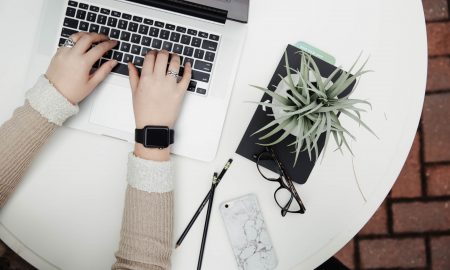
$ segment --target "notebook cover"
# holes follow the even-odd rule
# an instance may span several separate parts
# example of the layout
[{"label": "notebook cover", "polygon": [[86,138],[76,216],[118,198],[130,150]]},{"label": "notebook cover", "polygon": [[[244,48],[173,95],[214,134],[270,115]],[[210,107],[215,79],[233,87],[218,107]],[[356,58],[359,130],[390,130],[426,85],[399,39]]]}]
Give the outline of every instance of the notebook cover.
[{"label": "notebook cover", "polygon": [[[311,160],[307,151],[302,151],[299,155],[296,165],[294,166],[295,154],[290,153],[296,149],[292,146],[288,148],[287,145],[293,142],[295,138],[293,135],[290,135],[277,145],[272,146],[283,164],[286,171],[293,181],[300,184],[304,184],[307,180],[313,168],[316,161],[314,153],[311,153]],[[275,117],[266,115],[272,113],[271,108],[266,107],[266,111],[263,111],[262,107],[258,106],[250,123],[237,149],[236,153],[254,162],[253,155],[263,151],[264,147],[256,144],[259,142],[258,138],[267,132],[250,136],[255,132],[273,120]],[[267,88],[272,91],[276,91],[276,87],[280,82],[282,77],[287,76],[285,65],[285,58],[283,53],[282,57]],[[297,52],[302,51],[293,45],[288,45],[286,50],[290,67],[296,69],[300,66],[300,57]],[[312,56],[320,71],[322,77],[329,77],[336,67],[318,58]],[[325,133],[318,139],[319,156],[325,143]],[[340,96],[344,96],[350,93],[355,84],[353,82]],[[261,98],[261,102],[271,101],[272,99],[267,93]],[[273,141],[281,135],[284,131],[281,131],[265,142],[269,142]],[[338,78],[339,73],[331,80],[334,81]],[[268,169],[274,170],[277,168],[269,168]],[[261,91],[256,89],[253,91]]]}]

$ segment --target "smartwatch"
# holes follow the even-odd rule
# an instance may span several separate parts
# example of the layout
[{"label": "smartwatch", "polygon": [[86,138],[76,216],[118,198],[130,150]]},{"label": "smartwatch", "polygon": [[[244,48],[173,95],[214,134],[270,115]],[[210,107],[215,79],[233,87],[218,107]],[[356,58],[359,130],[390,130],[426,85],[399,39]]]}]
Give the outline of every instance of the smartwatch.
[{"label": "smartwatch", "polygon": [[174,143],[174,130],[170,129],[166,126],[146,126],[142,129],[135,129],[135,141],[141,144],[147,148],[156,148],[163,149],[169,147],[169,145]]}]

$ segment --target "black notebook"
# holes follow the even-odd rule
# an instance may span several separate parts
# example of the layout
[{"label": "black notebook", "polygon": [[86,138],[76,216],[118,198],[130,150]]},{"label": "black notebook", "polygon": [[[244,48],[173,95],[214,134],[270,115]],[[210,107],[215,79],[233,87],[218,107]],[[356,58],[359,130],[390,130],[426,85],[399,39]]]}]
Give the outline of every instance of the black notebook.
[{"label": "black notebook", "polygon": [[[295,138],[293,135],[290,135],[277,145],[272,146],[284,166],[287,173],[292,179],[296,183],[302,184],[306,182],[313,168],[316,161],[315,155],[313,152],[310,159],[307,151],[300,152],[296,165],[294,165],[295,154],[291,153],[296,149],[292,146],[288,148],[287,145],[293,142]],[[262,107],[259,105],[237,149],[236,153],[254,162],[253,155],[263,151],[264,147],[257,144],[262,142],[258,139],[264,132],[250,136],[255,132],[273,120],[274,116],[267,116],[273,112],[269,107],[265,107],[267,111],[263,111]],[[267,89],[272,91],[276,91],[276,87],[280,82],[282,77],[287,76],[284,52]],[[298,69],[300,65],[300,55],[298,54],[301,50],[289,44],[286,49],[289,65],[292,69]],[[336,67],[316,57],[312,56],[320,71],[322,77],[329,77],[336,68]],[[318,139],[319,155],[322,150],[325,142],[325,133]],[[348,95],[356,83],[352,83],[340,96]],[[284,131],[280,131],[271,138],[263,142],[268,143],[279,137]],[[261,102],[265,102],[272,99],[268,94],[264,94]],[[332,80],[334,82],[339,76],[339,72]],[[275,171],[277,168],[267,168]],[[253,91],[261,91],[256,89]]]}]

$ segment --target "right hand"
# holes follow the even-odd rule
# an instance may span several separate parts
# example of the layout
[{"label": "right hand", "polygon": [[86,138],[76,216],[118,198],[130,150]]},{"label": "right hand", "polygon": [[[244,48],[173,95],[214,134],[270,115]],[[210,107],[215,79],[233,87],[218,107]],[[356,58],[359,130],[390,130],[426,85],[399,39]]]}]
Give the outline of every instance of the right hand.
[{"label": "right hand", "polygon": [[[169,57],[169,52],[165,50],[158,52],[152,50],[146,55],[140,78],[137,70],[133,64],[129,63],[129,75],[132,92],[136,127],[140,129],[148,125],[155,125],[166,126],[173,128],[178,117],[183,99],[190,81],[192,72],[190,64],[185,65],[184,73],[180,82],[177,82],[177,78],[167,74],[167,65]],[[173,53],[168,69],[173,71],[178,72],[180,67],[180,57]]]}]

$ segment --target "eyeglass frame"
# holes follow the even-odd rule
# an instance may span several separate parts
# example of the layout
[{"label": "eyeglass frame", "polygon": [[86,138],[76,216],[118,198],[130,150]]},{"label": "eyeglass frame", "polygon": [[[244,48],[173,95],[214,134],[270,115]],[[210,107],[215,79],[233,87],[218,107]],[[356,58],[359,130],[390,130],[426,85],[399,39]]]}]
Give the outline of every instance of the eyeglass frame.
[{"label": "eyeglass frame", "polygon": [[[259,172],[263,178],[269,181],[273,182],[277,182],[281,185],[274,191],[274,199],[276,203],[281,209],[281,214],[283,217],[288,213],[301,213],[301,214],[305,213],[306,209],[300,197],[293,184],[293,182],[289,175],[286,172],[283,165],[276,154],[272,147],[265,146],[265,150],[258,154],[254,154],[253,157],[256,161],[256,165]],[[261,156],[266,152],[270,153],[271,156],[277,165],[281,173],[277,179],[273,178],[267,178],[261,171],[259,167],[260,161]],[[291,197],[284,207],[280,205],[276,197],[277,192],[283,188],[289,191],[291,195]],[[293,198],[299,203],[300,210],[294,211],[289,210]],[[283,176],[286,180],[286,184],[283,180]]]}]

